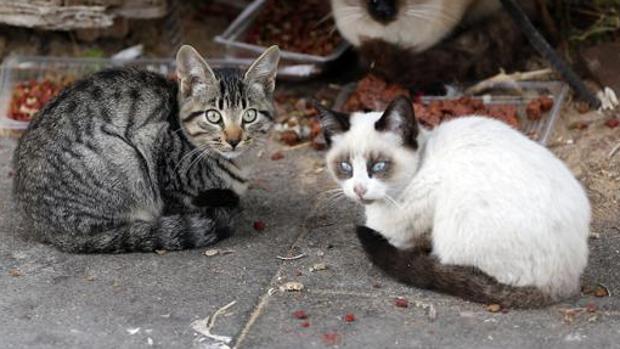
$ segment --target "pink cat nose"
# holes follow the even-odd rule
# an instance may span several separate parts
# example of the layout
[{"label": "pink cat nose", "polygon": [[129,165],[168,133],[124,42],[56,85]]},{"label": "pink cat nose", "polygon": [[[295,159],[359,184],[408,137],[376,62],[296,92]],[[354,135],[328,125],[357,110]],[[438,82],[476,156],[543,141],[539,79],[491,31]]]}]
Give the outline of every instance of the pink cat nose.
[{"label": "pink cat nose", "polygon": [[367,188],[362,185],[358,184],[354,186],[354,191],[360,199],[364,199],[363,198],[367,191]]}]

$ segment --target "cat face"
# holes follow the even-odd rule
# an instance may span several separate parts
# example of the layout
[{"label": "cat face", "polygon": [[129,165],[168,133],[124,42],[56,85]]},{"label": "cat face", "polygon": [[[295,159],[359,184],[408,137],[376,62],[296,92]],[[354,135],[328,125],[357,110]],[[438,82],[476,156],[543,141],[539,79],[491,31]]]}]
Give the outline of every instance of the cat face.
[{"label": "cat face", "polygon": [[405,97],[399,97],[392,102],[385,112],[355,113],[348,115],[327,110],[320,106],[321,123],[327,143],[330,148],[326,156],[327,165],[334,178],[340,185],[345,195],[352,200],[365,204],[394,200],[408,183],[418,167],[417,139],[418,127],[410,100]]},{"label": "cat face", "polygon": [[420,52],[425,50],[439,42],[457,27],[462,20],[464,15],[474,0],[335,0],[331,0],[332,8],[337,27],[344,38],[357,47],[361,46],[365,41],[378,39]]},{"label": "cat face", "polygon": [[212,149],[229,158],[234,158],[264,140],[272,124],[275,111],[273,104],[273,94],[279,58],[279,49],[275,46],[268,49],[249,67],[245,73],[235,69],[212,70],[202,57],[190,46],[184,45],[177,54],[177,75],[179,79],[179,97],[181,126],[191,142],[198,147],[204,149]]}]

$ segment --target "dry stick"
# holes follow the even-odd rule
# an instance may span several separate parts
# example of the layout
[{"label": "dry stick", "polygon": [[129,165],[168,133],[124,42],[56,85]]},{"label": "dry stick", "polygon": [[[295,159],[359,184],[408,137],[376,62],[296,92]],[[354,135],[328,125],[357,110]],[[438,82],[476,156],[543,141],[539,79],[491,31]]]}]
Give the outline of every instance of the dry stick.
[{"label": "dry stick", "polygon": [[537,79],[548,76],[553,73],[551,69],[544,69],[526,72],[516,72],[508,75],[502,68],[498,74],[482,81],[466,89],[465,94],[470,95],[475,95],[483,92],[501,84],[506,84],[518,90],[520,88],[517,84],[518,81],[523,81]]},{"label": "dry stick", "polygon": [[559,72],[580,97],[586,101],[597,110],[601,106],[601,101],[593,94],[588,90],[584,83],[548,43],[532,23],[526,14],[516,0],[500,0],[502,4],[522,31],[523,31],[531,45],[546,59],[550,62],[553,67]]},{"label": "dry stick", "polygon": [[300,259],[306,256],[304,253],[301,253],[301,254],[294,256],[289,257],[277,256],[275,257],[278,259],[286,261],[290,261]]},{"label": "dry stick", "polygon": [[233,301],[228,304],[224,306],[219,309],[213,314],[204,319],[195,321],[190,325],[195,331],[200,333],[204,336],[212,339],[219,342],[225,343],[227,344],[231,342],[232,338],[228,336],[217,335],[212,333],[211,332],[215,324],[217,317],[223,313],[232,306],[236,304],[236,301]]}]

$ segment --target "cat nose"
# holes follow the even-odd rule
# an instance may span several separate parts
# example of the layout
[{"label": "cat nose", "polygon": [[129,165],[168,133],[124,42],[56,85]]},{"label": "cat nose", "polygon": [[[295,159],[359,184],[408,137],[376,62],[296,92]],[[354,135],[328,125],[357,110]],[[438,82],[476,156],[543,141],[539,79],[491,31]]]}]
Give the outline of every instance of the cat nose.
[{"label": "cat nose", "polygon": [[362,200],[367,191],[367,188],[362,185],[358,184],[354,186],[354,191],[359,198]]},{"label": "cat nose", "polygon": [[226,140],[229,145],[234,149],[241,141],[241,139],[240,138],[237,138],[233,139],[228,139]]},{"label": "cat nose", "polygon": [[369,12],[376,20],[381,21],[389,21],[393,19],[396,15],[397,11],[396,9],[396,5],[394,0],[369,0]]}]

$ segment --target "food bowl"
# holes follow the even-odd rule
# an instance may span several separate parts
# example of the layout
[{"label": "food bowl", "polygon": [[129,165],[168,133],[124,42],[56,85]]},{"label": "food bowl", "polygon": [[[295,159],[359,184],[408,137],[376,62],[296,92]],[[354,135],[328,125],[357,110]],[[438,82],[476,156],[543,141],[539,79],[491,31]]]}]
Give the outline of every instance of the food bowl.
[{"label": "food bowl", "polygon": [[[518,82],[517,85],[497,84],[483,96],[477,96],[469,97],[480,101],[487,106],[512,106],[516,108],[518,121],[518,125],[519,130],[532,139],[543,145],[547,145],[559,117],[562,106],[569,91],[569,86],[560,81],[526,81],[522,82]],[[543,113],[541,117],[535,120],[528,118],[526,110],[529,103],[542,96],[547,96],[553,100],[553,107],[548,111]],[[336,99],[334,105],[334,109],[338,110],[342,110],[345,104],[356,88],[356,82],[343,87]],[[426,104],[436,101],[441,101],[456,100],[463,96],[458,93],[450,96],[425,96],[421,97],[420,102]]]},{"label": "food bowl", "polygon": [[[257,56],[261,54],[267,47],[249,43],[243,41],[248,31],[255,20],[269,0],[256,0],[249,4],[245,9],[230,25],[221,35],[215,37],[215,41],[224,45],[226,49],[226,57],[229,58],[245,60],[249,63]],[[350,47],[349,43],[343,39],[329,54],[324,56],[290,51],[286,50],[281,50],[281,60],[278,77],[291,80],[305,80],[320,75]]]},{"label": "food bowl", "polygon": [[[126,66],[131,66],[159,73],[172,78],[174,76],[175,62],[171,59],[153,59],[119,60],[104,58],[76,58],[37,56],[9,56],[4,61],[0,69],[0,129],[7,131],[20,131],[26,129],[29,122],[15,120],[9,117],[9,113],[14,91],[19,85],[27,82],[40,83],[44,81],[53,81],[59,84],[72,81],[106,68]],[[213,67],[236,67],[245,65],[245,61],[226,59],[209,59],[209,64]]]}]

